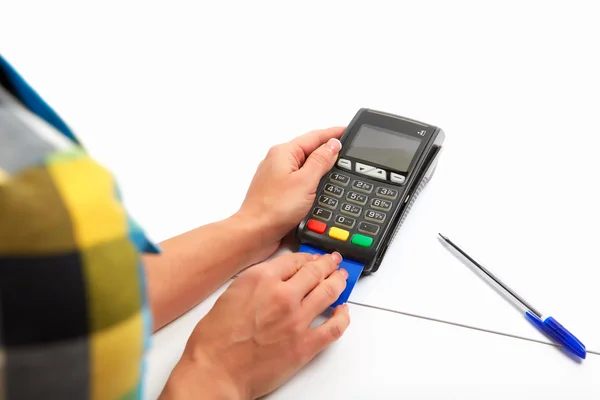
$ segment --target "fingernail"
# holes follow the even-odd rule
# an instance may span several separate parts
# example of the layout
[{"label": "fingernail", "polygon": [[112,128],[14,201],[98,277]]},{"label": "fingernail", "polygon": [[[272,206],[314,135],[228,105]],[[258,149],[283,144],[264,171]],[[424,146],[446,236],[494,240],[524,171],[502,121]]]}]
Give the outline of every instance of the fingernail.
[{"label": "fingernail", "polygon": [[319,255],[317,254],[313,254],[312,256],[313,260],[317,260],[319,257]]},{"label": "fingernail", "polygon": [[331,138],[327,143],[327,147],[331,150],[333,154],[336,154],[340,152],[342,146],[340,141],[339,140],[335,138]]},{"label": "fingernail", "polygon": [[348,272],[344,268],[340,268],[339,270],[342,275],[343,275],[344,279],[346,279],[347,280],[349,276]]},{"label": "fingernail", "polygon": [[349,309],[347,303],[344,303],[335,308],[339,308],[341,312],[342,311],[348,311]]},{"label": "fingernail", "polygon": [[342,260],[342,257],[340,253],[338,252],[333,252],[332,254],[332,258],[333,258],[335,262],[339,264]]}]

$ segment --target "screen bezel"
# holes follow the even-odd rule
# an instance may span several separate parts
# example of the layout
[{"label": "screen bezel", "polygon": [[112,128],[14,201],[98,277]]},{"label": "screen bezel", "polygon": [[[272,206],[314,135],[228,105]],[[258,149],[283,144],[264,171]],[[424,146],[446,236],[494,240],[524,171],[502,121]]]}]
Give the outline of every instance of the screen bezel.
[{"label": "screen bezel", "polygon": [[[423,137],[415,137],[412,135],[405,134],[401,132],[389,130],[378,126],[362,123],[351,141],[347,142],[346,147],[346,151],[349,156],[351,152],[360,152],[364,146],[355,146],[355,142],[362,136],[366,136],[367,134],[360,132],[364,130],[374,131],[380,134],[386,134],[394,137],[398,139],[401,144],[412,142],[410,148],[404,147],[411,154],[407,157],[403,157],[404,162],[408,161],[404,168],[396,170],[407,173],[412,162],[421,144]],[[366,158],[363,158],[366,164],[373,165],[377,161]],[[398,166],[391,166],[388,164],[380,164],[386,166],[386,169],[395,170]],[[351,156],[354,158],[360,159],[361,157],[355,154]],[[399,149],[399,146],[395,146],[395,149]]]},{"label": "screen bezel", "polygon": [[[436,128],[423,123],[399,117],[371,111],[365,111],[359,117],[345,133],[342,138],[342,150],[339,157],[352,161],[353,165],[357,162],[373,166],[387,171],[388,181],[391,172],[404,176],[407,182],[412,175],[417,164],[422,156],[433,133]],[[369,125],[415,138],[421,141],[406,171],[397,170],[388,166],[361,159],[347,155],[348,148],[355,138],[362,125]],[[380,181],[384,180],[373,177],[368,178]],[[422,135],[418,133],[422,131]]]}]

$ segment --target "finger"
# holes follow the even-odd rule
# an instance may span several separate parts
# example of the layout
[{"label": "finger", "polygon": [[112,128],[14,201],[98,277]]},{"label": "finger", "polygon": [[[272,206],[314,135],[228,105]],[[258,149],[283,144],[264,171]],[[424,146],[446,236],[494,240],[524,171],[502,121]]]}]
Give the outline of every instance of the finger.
[{"label": "finger", "polygon": [[319,326],[311,329],[307,333],[304,342],[305,350],[308,354],[315,355],[319,353],[329,345],[337,340],[343,335],[350,323],[349,310],[347,304],[342,304],[334,309],[332,317]]},{"label": "finger", "polygon": [[288,253],[272,259],[265,263],[264,267],[282,280],[285,281],[289,279],[297,273],[305,264],[318,258],[318,255],[307,253],[297,252],[299,253]]},{"label": "finger", "polygon": [[303,298],[332,273],[337,269],[339,262],[341,262],[342,258],[340,254],[336,252],[332,254],[327,254],[320,257],[316,260],[307,263],[293,276],[287,281],[291,285],[294,292],[298,294],[300,298]]},{"label": "finger", "polygon": [[348,272],[342,268],[335,271],[326,279],[321,282],[314,290],[310,292],[302,302],[302,306],[303,312],[311,322],[315,318],[335,302],[345,289],[348,276]]},{"label": "finger", "polygon": [[298,168],[302,166],[309,155],[322,145],[326,143],[331,139],[339,139],[345,130],[345,127],[333,127],[331,128],[311,131],[294,139],[288,143],[292,150],[294,156],[298,163]]},{"label": "finger", "polygon": [[333,127],[331,128],[311,131],[292,140],[291,143],[299,146],[303,151],[306,157],[309,155],[319,147],[327,142],[332,138],[339,139],[344,131],[346,127]]},{"label": "finger", "polygon": [[322,145],[309,155],[304,164],[297,173],[301,174],[305,180],[307,182],[315,189],[322,176],[334,166],[338,154],[341,149],[341,143],[337,138],[332,138],[326,143]]}]

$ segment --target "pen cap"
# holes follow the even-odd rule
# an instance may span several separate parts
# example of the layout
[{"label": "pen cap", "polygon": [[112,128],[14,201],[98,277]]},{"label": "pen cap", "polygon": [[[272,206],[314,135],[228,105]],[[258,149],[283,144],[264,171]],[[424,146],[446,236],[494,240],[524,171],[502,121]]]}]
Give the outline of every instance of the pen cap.
[{"label": "pen cap", "polygon": [[586,359],[586,347],[571,333],[552,317],[547,317],[543,322],[539,317],[528,311],[525,316],[540,329],[557,342],[563,345],[567,349],[582,359]]}]

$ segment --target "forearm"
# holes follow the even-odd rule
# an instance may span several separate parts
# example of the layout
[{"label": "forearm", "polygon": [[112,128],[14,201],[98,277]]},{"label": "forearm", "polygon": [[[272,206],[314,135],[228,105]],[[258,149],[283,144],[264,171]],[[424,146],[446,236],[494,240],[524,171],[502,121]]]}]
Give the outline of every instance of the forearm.
[{"label": "forearm", "polygon": [[220,400],[244,400],[245,396],[242,395],[232,379],[225,373],[216,369],[213,365],[204,364],[206,363],[182,359],[175,367],[167,382],[158,400],[182,400],[202,398]]},{"label": "forearm", "polygon": [[152,310],[155,331],[178,317],[203,300],[242,269],[267,257],[275,249],[268,249],[261,240],[258,226],[250,220],[236,214],[228,219],[200,227],[160,243],[162,254],[154,256],[145,256],[144,261],[148,283],[149,299]]}]

